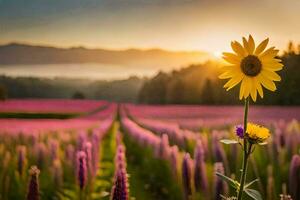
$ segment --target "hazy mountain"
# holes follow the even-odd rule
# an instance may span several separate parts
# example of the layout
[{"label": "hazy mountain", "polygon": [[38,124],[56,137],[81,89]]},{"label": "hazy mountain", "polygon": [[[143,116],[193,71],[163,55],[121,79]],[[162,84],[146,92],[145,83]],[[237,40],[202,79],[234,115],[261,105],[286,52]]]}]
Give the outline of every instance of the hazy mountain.
[{"label": "hazy mountain", "polygon": [[210,58],[210,54],[203,52],[198,52],[194,51],[190,52],[178,51],[169,51],[158,49],[141,50],[141,49],[114,50],[102,49],[90,49],[82,47],[66,48],[60,48],[45,46],[38,46],[16,43],[12,43],[0,46],[0,64],[5,65],[13,65],[20,64],[24,65],[41,64],[60,64],[83,63],[93,63],[112,64],[134,66],[141,65],[141,67],[152,66],[164,66],[171,67],[184,65],[188,63],[194,63],[201,62]]}]

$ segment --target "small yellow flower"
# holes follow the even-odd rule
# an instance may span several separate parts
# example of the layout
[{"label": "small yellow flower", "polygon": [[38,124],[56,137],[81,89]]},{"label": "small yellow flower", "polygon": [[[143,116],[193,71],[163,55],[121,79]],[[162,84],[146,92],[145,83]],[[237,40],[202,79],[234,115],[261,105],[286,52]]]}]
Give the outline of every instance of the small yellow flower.
[{"label": "small yellow flower", "polygon": [[270,131],[266,128],[262,126],[255,124],[251,123],[247,123],[247,127],[246,136],[250,141],[250,142],[255,143],[259,143],[263,142],[270,137]]},{"label": "small yellow flower", "polygon": [[248,40],[243,37],[243,47],[239,42],[235,41],[231,42],[232,50],[233,48],[234,53],[223,53],[223,59],[231,65],[223,67],[224,72],[218,77],[221,79],[231,79],[223,86],[229,90],[241,82],[239,97],[240,99],[245,98],[251,95],[254,102],[257,98],[257,91],[263,99],[263,93],[262,86],[269,90],[274,91],[276,90],[276,86],[273,81],[280,81],[281,77],[275,72],[282,69],[283,65],[280,59],[275,58],[279,52],[273,47],[266,49],[269,39],[266,39],[260,43],[256,48],[255,43],[251,35],[250,34]]}]

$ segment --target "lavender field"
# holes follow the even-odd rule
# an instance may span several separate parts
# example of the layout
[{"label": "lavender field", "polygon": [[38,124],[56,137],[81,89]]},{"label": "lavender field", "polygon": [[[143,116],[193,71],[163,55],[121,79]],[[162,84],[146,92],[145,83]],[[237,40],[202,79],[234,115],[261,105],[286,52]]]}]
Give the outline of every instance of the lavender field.
[{"label": "lavender field", "polygon": [[[221,143],[219,139],[228,138],[236,139],[235,126],[241,123],[242,115],[242,107],[236,106],[151,106],[127,104],[116,104],[103,101],[66,100],[22,100],[21,107],[19,101],[9,100],[4,103],[0,103],[0,113],[28,113],[27,118],[0,118],[0,153],[1,157],[0,174],[0,200],[31,199],[91,200],[96,199],[139,199],[143,200],[166,199],[174,200],[189,199],[221,199],[220,194],[227,194],[235,192],[227,182],[216,176],[216,172],[232,177],[238,177],[243,153],[237,149],[239,144],[229,145]],[[268,107],[259,106],[251,108],[249,115],[250,121],[259,121],[271,130],[271,136],[265,145],[257,147],[250,160],[247,180],[254,180],[253,184],[266,200],[280,199],[280,195],[290,195],[295,200],[300,199],[300,185],[299,180],[300,159],[299,155],[300,141],[300,107]],[[63,113],[76,112],[81,114],[67,119],[36,119],[30,118],[30,114],[43,113]]]}]

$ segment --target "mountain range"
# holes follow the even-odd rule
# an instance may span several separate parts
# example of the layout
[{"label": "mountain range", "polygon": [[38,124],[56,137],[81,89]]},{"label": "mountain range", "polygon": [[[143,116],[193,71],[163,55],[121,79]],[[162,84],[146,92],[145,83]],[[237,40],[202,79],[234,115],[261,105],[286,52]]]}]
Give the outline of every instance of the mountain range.
[{"label": "mountain range", "polygon": [[169,67],[180,66],[192,63],[199,63],[211,58],[210,54],[206,52],[194,51],[171,51],[159,49],[146,49],[148,50],[138,49],[112,50],[108,49],[91,49],[83,47],[60,48],[48,46],[32,45],[20,43],[10,43],[8,44],[0,45],[0,65],[24,65],[47,64],[76,64],[93,63],[110,64],[134,66],[164,66]]}]

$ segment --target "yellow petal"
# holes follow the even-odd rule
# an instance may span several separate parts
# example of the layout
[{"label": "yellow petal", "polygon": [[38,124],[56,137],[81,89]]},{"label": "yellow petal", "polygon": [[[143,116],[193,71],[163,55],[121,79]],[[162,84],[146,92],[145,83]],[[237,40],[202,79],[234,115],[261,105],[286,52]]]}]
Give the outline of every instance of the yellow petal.
[{"label": "yellow petal", "polygon": [[245,51],[243,47],[239,42],[235,41],[233,41],[232,43],[231,41],[231,46],[234,51],[238,56],[245,57]]},{"label": "yellow petal", "polygon": [[239,97],[240,101],[244,96],[245,86],[245,82],[246,81],[242,80],[240,88]]},{"label": "yellow petal", "polygon": [[243,76],[244,75],[240,74],[239,75],[234,77],[230,80],[224,85],[225,89],[227,87],[226,91],[227,89],[227,91],[231,89],[235,86],[242,80]]},{"label": "yellow petal", "polygon": [[223,71],[234,70],[241,67],[237,66],[239,65],[222,65],[218,68]]},{"label": "yellow petal", "polygon": [[264,87],[269,90],[271,91],[275,91],[276,90],[276,86],[273,81],[270,80],[261,74],[258,76],[257,77],[259,81],[263,86]]},{"label": "yellow petal", "polygon": [[252,80],[252,85],[251,94],[250,92],[253,101],[256,102],[257,96],[257,91],[255,86],[255,82],[253,78],[252,78],[251,82]]},{"label": "yellow petal", "polygon": [[258,78],[254,78],[254,82],[255,88],[256,88],[258,92],[261,97],[262,99],[263,97],[263,92],[262,87],[258,80],[256,79]]},{"label": "yellow petal", "polygon": [[249,54],[253,54],[255,47],[255,43],[253,38],[250,34],[249,36],[248,43],[248,47],[249,49],[248,50]]},{"label": "yellow petal", "polygon": [[230,78],[236,76],[237,76],[241,73],[240,70],[236,69],[230,69],[228,70],[227,70],[218,77],[221,79],[225,79]]},{"label": "yellow petal", "polygon": [[282,69],[284,65],[282,63],[274,62],[262,62],[263,64],[263,68],[265,68],[269,70],[276,71],[282,70]]},{"label": "yellow petal", "polygon": [[267,70],[268,69],[263,69],[261,73],[262,73],[263,76],[267,77],[267,78],[272,80],[275,81],[280,81],[281,79],[281,78],[278,74],[273,71]]},{"label": "yellow petal", "polygon": [[245,37],[243,37],[243,44],[244,48],[246,51],[246,55],[250,54],[249,51],[249,46],[247,41]]},{"label": "yellow petal", "polygon": [[246,76],[243,80],[244,82],[244,88],[245,86],[244,91],[244,98],[247,98],[249,95],[252,88],[251,80],[252,79]]},{"label": "yellow petal", "polygon": [[273,58],[278,54],[279,50],[275,50],[275,47],[272,47],[268,49],[262,53],[259,57],[261,60],[271,58]]},{"label": "yellow petal", "polygon": [[259,44],[256,49],[254,54],[258,56],[258,55],[264,51],[269,41],[269,38],[266,39]]},{"label": "yellow petal", "polygon": [[232,64],[239,64],[241,59],[236,54],[230,53],[225,53],[227,52],[223,53],[223,59]]}]

